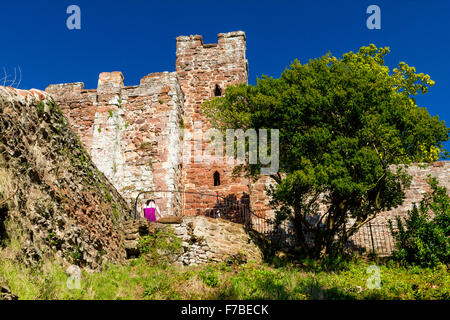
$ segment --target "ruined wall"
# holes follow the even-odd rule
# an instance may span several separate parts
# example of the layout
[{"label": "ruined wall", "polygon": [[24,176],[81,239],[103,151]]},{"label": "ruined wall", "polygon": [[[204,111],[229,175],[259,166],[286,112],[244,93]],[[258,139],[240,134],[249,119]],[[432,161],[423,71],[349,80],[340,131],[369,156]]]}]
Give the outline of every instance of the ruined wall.
[{"label": "ruined wall", "polygon": [[405,192],[406,199],[401,206],[392,210],[386,212],[380,215],[375,220],[374,218],[373,223],[378,224],[386,223],[389,219],[394,220],[395,216],[405,217],[409,209],[411,209],[414,202],[418,204],[423,197],[424,194],[430,191],[430,187],[427,183],[428,175],[430,175],[437,178],[440,185],[446,187],[449,194],[450,194],[450,161],[440,161],[429,164],[416,164],[412,165],[407,168],[407,173],[412,176],[411,186]]},{"label": "ruined wall", "polygon": [[[183,114],[183,95],[179,86],[176,73],[154,73],[142,78],[139,86],[124,86],[122,73],[118,72],[100,73],[97,90],[84,90],[83,83],[51,85],[45,89],[55,100],[81,139],[99,170],[103,172],[123,196],[130,202],[135,198],[139,190],[150,190],[156,188],[160,190],[178,190],[181,185],[181,164],[182,148],[181,137],[178,130]],[[178,199],[169,198],[162,210],[170,214],[174,214],[181,207],[172,203]]]},{"label": "ruined wall", "polygon": [[408,211],[412,209],[414,203],[418,204],[422,199],[424,194],[431,191],[430,187],[427,182],[428,176],[430,175],[437,178],[440,186],[446,187],[448,193],[450,196],[450,161],[441,161],[428,164],[417,164],[409,166],[407,169],[408,174],[412,176],[411,186],[405,192],[405,200],[401,206],[392,210],[380,214],[368,224],[362,227],[352,238],[354,244],[364,247],[368,250],[374,250],[380,255],[389,255],[395,247],[395,244],[388,226],[388,220],[394,221],[394,227],[396,226],[395,219],[398,216],[404,219],[407,215]]},{"label": "ruined wall", "polygon": [[217,219],[201,216],[185,216],[174,221],[165,223],[151,223],[143,219],[134,221],[127,221],[126,226],[125,242],[124,242],[127,252],[130,257],[135,257],[140,255],[139,248],[139,239],[143,236],[150,235],[161,229],[170,228],[174,231],[174,235],[180,239],[182,250],[179,252],[171,252],[167,257],[172,262],[179,265],[193,265],[204,264],[210,262],[225,262],[231,257],[243,254],[248,262],[252,261],[258,263],[262,261],[263,257],[263,253],[256,243],[260,241],[255,235],[246,231],[243,225],[234,223],[223,219]]},{"label": "ruined wall", "polygon": [[128,205],[104,175],[96,168],[88,154],[62,114],[49,95],[44,92],[36,90],[19,90],[0,86],[0,246],[3,240],[17,239],[24,254],[16,257],[30,263],[38,262],[46,257],[95,269],[105,261],[122,262],[125,258],[123,222],[131,216]]},{"label": "ruined wall", "polygon": [[[225,33],[218,34],[218,44],[204,44],[201,35],[189,36],[181,36],[176,39],[176,70],[182,90],[185,96],[184,107],[184,126],[193,135],[190,147],[193,152],[196,141],[201,141],[201,135],[197,134],[196,129],[204,133],[212,127],[201,114],[200,109],[203,102],[212,98],[218,94],[223,95],[227,86],[235,84],[248,82],[248,63],[245,56],[246,48],[246,39],[244,31]],[[183,178],[185,191],[218,192],[220,195],[234,197],[238,200],[242,199],[248,202],[249,190],[249,181],[243,177],[233,179],[231,174],[234,167],[226,164],[194,163],[193,153],[191,159],[183,168]],[[216,171],[220,174],[220,186],[214,186],[214,180],[213,176]],[[202,147],[203,153],[209,144],[203,140]]]},{"label": "ruined wall", "polygon": [[205,263],[209,261],[216,262],[222,262],[231,256],[240,253],[244,253],[248,260],[252,260],[258,262],[262,262],[262,254],[259,248],[253,241],[242,225],[221,219],[216,219],[200,216],[185,216],[181,224],[173,224],[175,234],[183,240],[182,245],[184,252],[177,261],[184,265],[193,265]]}]

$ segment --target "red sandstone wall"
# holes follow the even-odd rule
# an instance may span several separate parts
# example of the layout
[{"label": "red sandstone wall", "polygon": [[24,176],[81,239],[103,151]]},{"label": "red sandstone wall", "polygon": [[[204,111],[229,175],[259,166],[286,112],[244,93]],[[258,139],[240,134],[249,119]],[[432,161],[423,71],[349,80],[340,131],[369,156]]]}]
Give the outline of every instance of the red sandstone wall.
[{"label": "red sandstone wall", "polygon": [[[246,47],[246,40],[244,32],[239,31],[218,35],[218,44],[203,44],[202,36],[182,36],[177,38],[176,63],[176,71],[185,97],[184,106],[184,124],[186,129],[193,133],[195,120],[203,123],[202,129],[204,134],[211,127],[200,112],[201,103],[215,96],[214,90],[218,84],[223,94],[227,86],[239,83],[248,83],[248,67],[245,55]],[[190,163],[184,163],[183,178],[185,191],[197,191],[209,193],[218,193],[223,196],[229,196],[239,200],[249,198],[249,181],[242,177],[232,178],[233,166],[222,164],[216,164],[194,163],[192,156]],[[217,170],[220,175],[220,186],[214,186],[213,174]],[[195,140],[202,139],[198,135],[194,135],[191,145],[192,151]],[[207,143],[202,143],[203,152],[207,147]]]},{"label": "red sandstone wall", "polygon": [[[139,86],[124,87],[122,73],[118,72],[100,73],[97,90],[84,90],[83,83],[51,85],[46,89],[58,104],[90,154],[94,162],[128,201],[132,202],[139,190],[178,190],[181,186],[181,165],[182,145],[178,130],[183,113],[182,93],[175,73],[159,73],[151,74],[143,78]],[[162,211],[174,214],[181,207],[172,203],[177,199],[165,199],[160,205]]]}]

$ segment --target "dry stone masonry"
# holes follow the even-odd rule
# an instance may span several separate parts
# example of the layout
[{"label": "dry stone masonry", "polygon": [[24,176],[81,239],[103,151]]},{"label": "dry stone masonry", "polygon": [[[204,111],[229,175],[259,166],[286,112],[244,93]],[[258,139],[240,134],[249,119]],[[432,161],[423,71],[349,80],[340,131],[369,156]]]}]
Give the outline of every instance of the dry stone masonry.
[{"label": "dry stone masonry", "polygon": [[128,257],[135,257],[139,255],[138,242],[141,237],[151,234],[160,228],[172,228],[175,236],[180,237],[182,249],[180,253],[171,253],[170,260],[179,265],[197,265],[212,262],[222,262],[238,255],[244,257],[246,261],[252,261],[258,263],[262,262],[262,253],[256,242],[248,232],[243,225],[220,219],[215,219],[203,216],[186,216],[176,221],[169,221],[166,223],[150,223],[143,219],[134,221],[127,221],[125,224],[125,246]]},{"label": "dry stone masonry", "polygon": [[177,260],[179,264],[188,265],[192,265],[201,264],[209,262],[222,262],[237,254],[243,254],[248,261],[253,261],[258,263],[262,261],[262,253],[249,234],[242,225],[221,219],[217,219],[201,216],[185,216],[181,224],[173,224],[175,234],[183,240],[182,245],[184,252]]}]

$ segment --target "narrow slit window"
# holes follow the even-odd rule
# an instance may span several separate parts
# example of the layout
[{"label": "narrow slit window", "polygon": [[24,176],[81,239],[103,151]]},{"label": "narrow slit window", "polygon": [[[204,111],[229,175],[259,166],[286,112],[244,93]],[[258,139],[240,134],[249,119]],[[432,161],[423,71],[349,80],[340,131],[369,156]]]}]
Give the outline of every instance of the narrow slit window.
[{"label": "narrow slit window", "polygon": [[214,180],[214,186],[220,186],[220,176],[219,172],[216,171],[213,176]]},{"label": "narrow slit window", "polygon": [[214,94],[216,97],[220,97],[222,95],[222,91],[219,85],[216,84],[214,92]]}]

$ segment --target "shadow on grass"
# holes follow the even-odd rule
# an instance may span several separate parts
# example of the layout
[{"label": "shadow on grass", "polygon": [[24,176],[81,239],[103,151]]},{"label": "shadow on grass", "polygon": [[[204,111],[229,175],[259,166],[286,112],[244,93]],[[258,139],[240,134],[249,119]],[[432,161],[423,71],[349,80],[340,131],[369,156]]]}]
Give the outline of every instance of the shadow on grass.
[{"label": "shadow on grass", "polygon": [[353,300],[357,299],[356,292],[355,294],[343,291],[336,287],[328,288],[321,286],[317,280],[313,279],[306,279],[293,288],[289,288],[288,283],[282,281],[278,278],[269,276],[263,279],[253,278],[242,279],[236,278],[231,280],[231,285],[225,287],[214,294],[210,299],[231,300],[239,300],[243,299],[248,300]]}]

